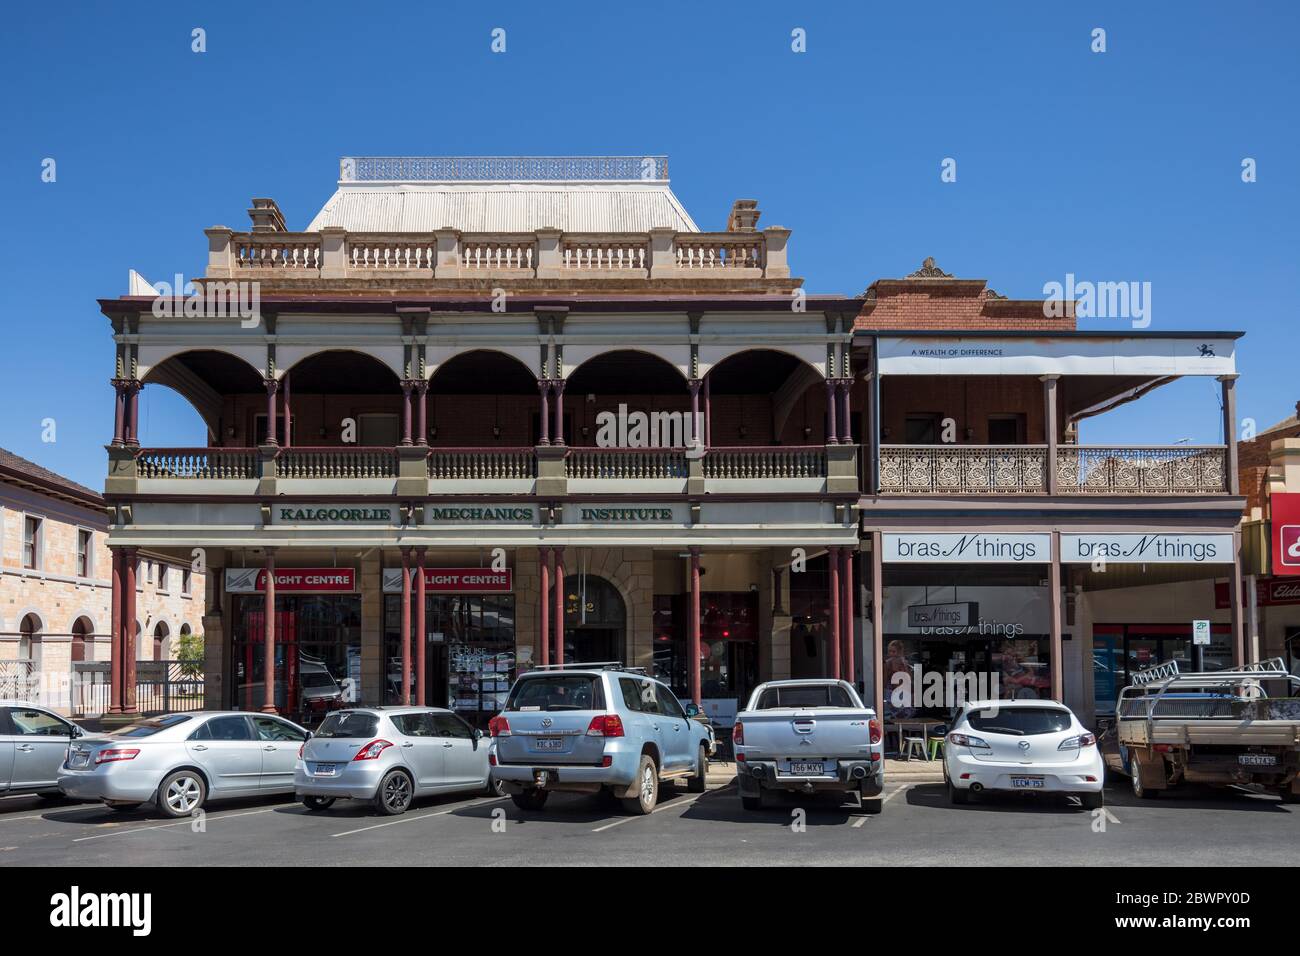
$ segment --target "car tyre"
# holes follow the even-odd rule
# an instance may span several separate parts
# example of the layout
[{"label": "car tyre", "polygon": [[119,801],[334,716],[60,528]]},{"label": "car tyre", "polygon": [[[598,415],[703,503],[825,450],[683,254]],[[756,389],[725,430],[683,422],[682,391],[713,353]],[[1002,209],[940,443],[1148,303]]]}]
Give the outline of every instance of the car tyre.
[{"label": "car tyre", "polygon": [[1154,799],[1158,796],[1159,791],[1154,789],[1145,787],[1141,782],[1140,773],[1135,765],[1131,777],[1131,785],[1134,796],[1140,799]]},{"label": "car tyre", "polygon": [[413,797],[413,785],[410,777],[401,770],[391,770],[382,778],[374,798],[374,806],[380,814],[393,816],[400,815],[409,808]]},{"label": "car tyre", "polygon": [[1086,792],[1078,795],[1080,801],[1081,809],[1089,811],[1096,810],[1102,808],[1104,804],[1104,794],[1100,791],[1095,792]]},{"label": "car tyre", "polygon": [[527,811],[534,812],[542,810],[549,796],[548,792],[539,788],[529,788],[520,793],[512,795],[512,800],[519,809]]},{"label": "car tyre", "polygon": [[502,797],[506,795],[502,781],[489,777],[484,790],[484,794],[489,797]]},{"label": "car tyre", "polygon": [[969,803],[969,791],[956,787],[950,779],[948,782],[948,795],[950,803],[954,805],[964,805]]},{"label": "car tyre", "polygon": [[325,810],[334,804],[336,798],[311,795],[306,795],[301,798],[301,802],[308,811],[316,812]]},{"label": "car tyre", "polygon": [[692,793],[702,793],[706,791],[708,761],[707,747],[702,743],[698,749],[697,772],[688,779],[688,790]]},{"label": "car tyre", "polygon": [[203,778],[198,772],[191,770],[181,770],[168,775],[161,783],[157,792],[156,803],[159,810],[163,815],[173,818],[187,817],[203,807],[207,794],[207,786]]},{"label": "car tyre", "polygon": [[623,808],[630,814],[646,815],[652,812],[657,804],[659,789],[658,770],[653,758],[643,753],[639,762],[636,778],[637,797],[622,799]]}]

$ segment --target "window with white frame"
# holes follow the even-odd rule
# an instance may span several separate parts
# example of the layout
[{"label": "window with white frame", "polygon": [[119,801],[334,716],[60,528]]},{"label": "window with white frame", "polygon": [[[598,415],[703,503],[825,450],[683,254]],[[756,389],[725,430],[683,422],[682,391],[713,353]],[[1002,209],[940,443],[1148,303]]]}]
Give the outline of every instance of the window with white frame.
[{"label": "window with white frame", "polygon": [[26,514],[24,518],[23,537],[23,568],[35,570],[41,568],[42,558],[43,532],[43,520],[39,517]]}]

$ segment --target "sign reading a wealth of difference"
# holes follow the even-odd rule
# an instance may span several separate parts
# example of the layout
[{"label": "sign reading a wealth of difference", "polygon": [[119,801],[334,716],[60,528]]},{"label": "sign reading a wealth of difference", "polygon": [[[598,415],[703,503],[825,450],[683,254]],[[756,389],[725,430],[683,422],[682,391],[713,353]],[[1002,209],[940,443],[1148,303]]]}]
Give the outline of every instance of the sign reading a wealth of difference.
[{"label": "sign reading a wealth of difference", "polygon": [[[275,574],[275,585],[277,592],[352,593],[356,588],[356,569],[349,567],[339,568],[277,568]],[[264,593],[266,589],[266,570],[261,568],[226,568],[225,573],[225,590],[229,593]]]}]

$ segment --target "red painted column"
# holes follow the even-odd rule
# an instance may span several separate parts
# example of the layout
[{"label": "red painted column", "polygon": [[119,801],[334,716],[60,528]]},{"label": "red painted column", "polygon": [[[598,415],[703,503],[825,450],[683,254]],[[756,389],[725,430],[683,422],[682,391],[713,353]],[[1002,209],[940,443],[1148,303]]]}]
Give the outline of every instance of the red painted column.
[{"label": "red painted column", "polygon": [[276,593],[275,578],[275,554],[273,549],[267,549],[266,562],[266,581],[264,595],[264,701],[261,711],[265,713],[276,713],[275,696],[275,625],[276,621],[275,604]]},{"label": "red painted column", "polygon": [[138,423],[138,395],[143,383],[136,381],[129,381],[126,386],[125,442],[127,446],[139,446]]},{"label": "red painted column", "polygon": [[109,713],[118,715],[122,710],[123,673],[122,612],[123,597],[122,564],[122,549],[114,546],[110,551],[112,559],[111,629],[110,634],[111,643],[110,660],[110,690]]},{"label": "red painted column", "polygon": [[852,435],[851,402],[851,395],[852,379],[845,379],[840,385],[841,397],[841,417],[840,430],[841,444],[851,444],[853,440]]},{"label": "red painted column", "polygon": [[563,422],[563,399],[565,383],[563,379],[554,381],[554,418],[552,438],[552,444],[563,446],[565,442]]},{"label": "red painted column", "polygon": [[399,444],[409,447],[412,443],[412,403],[411,399],[412,387],[410,381],[403,381],[401,386],[402,390],[402,436]]},{"label": "red painted column", "polygon": [[283,447],[288,448],[292,445],[291,391],[290,386],[290,374],[286,373],[283,379],[282,392],[282,422],[283,438],[282,443]]},{"label": "red painted column", "polygon": [[125,424],[126,402],[125,389],[121,380],[116,380],[112,382],[115,392],[114,433],[112,442],[113,446],[121,446],[125,440]]},{"label": "red painted column", "polygon": [[426,660],[427,644],[426,621],[426,588],[425,573],[426,551],[425,547],[416,547],[416,575],[415,594],[416,602],[415,631],[416,703],[420,706],[429,706],[427,694],[426,679]]},{"label": "red painted column", "polygon": [[538,663],[544,666],[550,664],[550,607],[551,603],[550,588],[550,558],[551,549],[547,547],[538,547],[539,575],[539,638]]},{"label": "red painted column", "polygon": [[427,411],[427,395],[429,384],[427,380],[422,380],[416,384],[417,409],[416,424],[418,435],[415,443],[421,446],[427,446],[428,442]]},{"label": "red painted column", "polygon": [[273,378],[268,378],[266,382],[267,396],[267,424],[266,445],[278,445],[277,410],[276,398],[278,387],[277,381]]},{"label": "red painted column", "polygon": [[410,548],[403,545],[400,549],[401,557],[402,589],[401,594],[401,635],[400,640],[401,674],[398,701],[402,706],[410,705],[411,651],[410,635],[411,629],[411,599]]},{"label": "red painted column", "polygon": [[701,381],[693,378],[688,384],[691,398],[691,419],[689,429],[689,436],[697,444],[704,445],[704,435],[697,432],[701,425],[700,416],[700,401]]},{"label": "red painted column", "polygon": [[700,619],[701,607],[700,582],[700,549],[692,546],[689,550],[690,558],[690,570],[689,593],[690,615],[688,626],[688,638],[687,651],[688,661],[687,672],[690,697],[697,707],[701,707],[701,623]]},{"label": "red painted column", "polygon": [[121,702],[121,713],[137,714],[136,699],[136,637],[135,633],[136,611],[136,562],[137,552],[135,548],[123,549],[124,572],[122,618],[122,671],[123,681]]},{"label": "red painted column", "polygon": [[704,443],[706,447],[712,447],[711,436],[711,388],[710,379],[707,374],[703,380],[704,406]]},{"label": "red painted column", "polygon": [[538,382],[540,397],[540,413],[539,418],[540,428],[539,445],[551,445],[550,430],[549,395],[551,387],[549,380],[542,380]]},{"label": "red painted column", "polygon": [[554,621],[555,643],[554,664],[565,664],[564,640],[565,634],[565,569],[563,556],[564,548],[560,547],[553,548],[555,564],[554,573]]},{"label": "red painted column", "polygon": [[828,379],[826,383],[826,444],[838,444],[838,436],[836,406],[837,402],[836,387],[833,381]]},{"label": "red painted column", "polygon": [[854,628],[855,612],[853,566],[853,548],[844,546],[841,550],[841,607],[844,656],[844,679],[851,683],[855,683],[855,643]]},{"label": "red painted column", "polygon": [[841,618],[840,601],[840,582],[839,547],[829,548],[828,558],[829,568],[829,633],[827,653],[829,667],[828,676],[836,680],[840,677],[841,650],[840,641]]}]

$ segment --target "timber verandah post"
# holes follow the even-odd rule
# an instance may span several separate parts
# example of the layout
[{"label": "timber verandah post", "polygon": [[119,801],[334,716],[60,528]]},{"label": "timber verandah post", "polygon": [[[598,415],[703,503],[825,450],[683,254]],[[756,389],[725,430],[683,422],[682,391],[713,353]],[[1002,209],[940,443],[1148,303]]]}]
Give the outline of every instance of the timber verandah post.
[{"label": "timber verandah post", "polygon": [[123,549],[119,547],[111,547],[112,564],[111,581],[110,682],[109,714],[118,714],[122,713],[122,694],[124,682],[121,670],[124,662],[122,625],[123,579]]},{"label": "timber verandah post", "polygon": [[122,704],[121,713],[133,715],[137,713],[136,698],[136,644],[135,631],[136,609],[136,570],[137,548],[124,548],[123,553],[124,569],[122,637],[121,642],[122,650],[121,673],[123,682],[121,700]]},{"label": "timber verandah post", "polygon": [[841,547],[830,547],[828,551],[829,581],[828,643],[827,652],[828,676],[834,679],[840,679],[841,657],[841,643],[840,573]]},{"label": "timber verandah post", "polygon": [[425,575],[426,547],[419,545],[416,549],[416,579],[415,592],[416,602],[415,631],[416,649],[415,656],[416,678],[416,703],[420,706],[428,706],[426,682],[427,638],[426,629],[426,586]]},{"label": "timber verandah post", "polygon": [[401,637],[400,641],[401,675],[399,702],[404,706],[410,706],[411,650],[411,603],[410,546],[400,546],[402,583],[401,600]]},{"label": "timber verandah post", "polygon": [[551,547],[538,547],[539,579],[539,663],[543,666],[550,665],[550,608],[551,604],[550,587],[550,573]]},{"label": "timber verandah post", "polygon": [[688,685],[691,698],[697,707],[702,707],[701,690],[701,629],[700,560],[701,548],[692,545],[689,549],[690,568],[689,575],[690,615],[688,625]]},{"label": "timber verandah post", "polygon": [[565,663],[564,643],[565,639],[565,569],[563,555],[565,549],[561,546],[553,547],[554,563],[554,633],[555,637],[554,658],[554,663],[561,665]]},{"label": "timber verandah post", "polygon": [[276,612],[275,608],[276,592],[275,577],[276,573],[274,548],[268,548],[266,552],[266,577],[264,607],[264,700],[261,711],[265,713],[277,713],[275,701],[275,634]]}]

